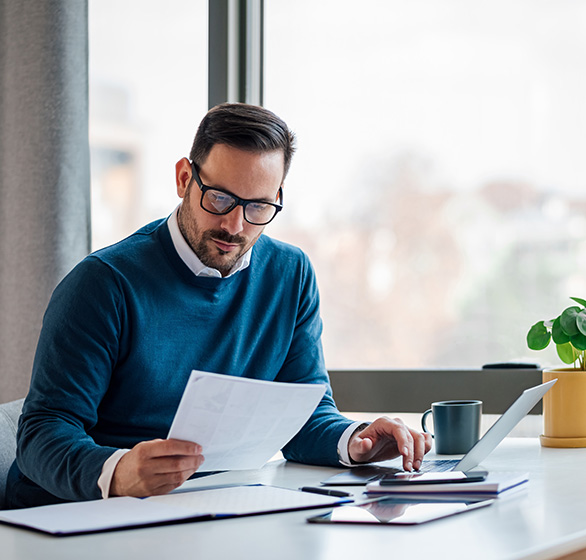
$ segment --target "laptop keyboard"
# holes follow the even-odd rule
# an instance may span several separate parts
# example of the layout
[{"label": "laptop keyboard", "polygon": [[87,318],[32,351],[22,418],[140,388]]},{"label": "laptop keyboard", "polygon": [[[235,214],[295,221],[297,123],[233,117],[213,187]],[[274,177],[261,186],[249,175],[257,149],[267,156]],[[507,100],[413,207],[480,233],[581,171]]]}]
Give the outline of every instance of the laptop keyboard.
[{"label": "laptop keyboard", "polygon": [[460,460],[448,459],[439,459],[437,460],[427,460],[422,462],[419,472],[425,473],[428,472],[446,472],[452,470]]},{"label": "laptop keyboard", "polygon": [[[390,467],[385,467],[374,465],[365,465],[354,467],[341,473],[334,475],[321,483],[325,485],[361,485],[379,480],[388,475],[404,471],[400,468]],[[444,472],[452,470],[458,462],[458,460],[450,459],[430,459],[423,461],[419,472]]]}]

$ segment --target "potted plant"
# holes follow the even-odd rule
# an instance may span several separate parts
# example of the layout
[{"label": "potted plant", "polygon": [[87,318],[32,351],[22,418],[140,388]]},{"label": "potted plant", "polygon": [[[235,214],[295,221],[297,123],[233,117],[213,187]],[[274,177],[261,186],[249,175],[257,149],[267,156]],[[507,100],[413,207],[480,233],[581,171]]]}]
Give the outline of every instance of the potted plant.
[{"label": "potted plant", "polygon": [[543,374],[543,382],[557,379],[557,381],[544,397],[543,402],[544,432],[540,437],[541,445],[547,447],[586,447],[586,300],[575,297],[570,298],[578,304],[567,308],[555,319],[548,321],[540,321],[531,327],[527,335],[527,344],[531,350],[541,350],[547,347],[552,339],[555,344],[558,355],[563,363],[574,366],[567,368],[544,369]]}]

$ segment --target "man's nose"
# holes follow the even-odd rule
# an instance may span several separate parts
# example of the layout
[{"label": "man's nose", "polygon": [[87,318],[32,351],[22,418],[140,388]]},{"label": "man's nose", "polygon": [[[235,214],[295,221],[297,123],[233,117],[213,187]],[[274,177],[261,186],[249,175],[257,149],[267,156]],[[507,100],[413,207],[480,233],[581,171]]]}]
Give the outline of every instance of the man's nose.
[{"label": "man's nose", "polygon": [[227,214],[220,217],[222,218],[221,225],[222,229],[231,235],[236,235],[242,231],[245,223],[244,216],[243,208],[240,204]]}]

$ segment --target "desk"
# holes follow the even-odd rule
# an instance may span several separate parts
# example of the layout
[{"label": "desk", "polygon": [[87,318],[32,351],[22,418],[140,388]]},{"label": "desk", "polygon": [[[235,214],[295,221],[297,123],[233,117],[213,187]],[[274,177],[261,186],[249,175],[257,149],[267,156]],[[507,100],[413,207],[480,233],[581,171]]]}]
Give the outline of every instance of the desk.
[{"label": "desk", "polygon": [[[306,517],[316,510],[133,530],[75,537],[57,538],[0,525],[0,551],[3,560],[80,560],[134,558],[142,560],[161,559],[235,560],[241,558],[264,560],[356,560],[362,558],[426,558],[458,560],[497,560],[557,558],[586,547],[586,449],[569,450],[541,448],[536,438],[507,438],[482,465],[490,470],[524,470],[530,472],[530,483],[526,491],[513,497],[500,500],[490,507],[417,527],[341,526],[312,525],[305,522]],[[258,471],[224,473],[187,483],[194,486],[228,482],[263,483],[295,488],[314,484],[341,469],[328,469],[275,461]]]}]

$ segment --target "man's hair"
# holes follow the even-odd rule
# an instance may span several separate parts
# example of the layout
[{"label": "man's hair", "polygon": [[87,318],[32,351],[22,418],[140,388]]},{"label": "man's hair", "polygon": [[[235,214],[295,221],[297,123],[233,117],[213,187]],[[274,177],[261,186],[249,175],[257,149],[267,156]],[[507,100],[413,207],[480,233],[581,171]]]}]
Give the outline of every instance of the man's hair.
[{"label": "man's hair", "polygon": [[212,108],[203,119],[198,128],[189,157],[199,168],[203,165],[212,148],[216,144],[222,144],[242,150],[256,152],[267,152],[277,150],[282,150],[284,157],[284,170],[283,179],[287,175],[295,148],[295,135],[289,129],[284,121],[267,109],[253,105],[238,103],[225,103]]}]

